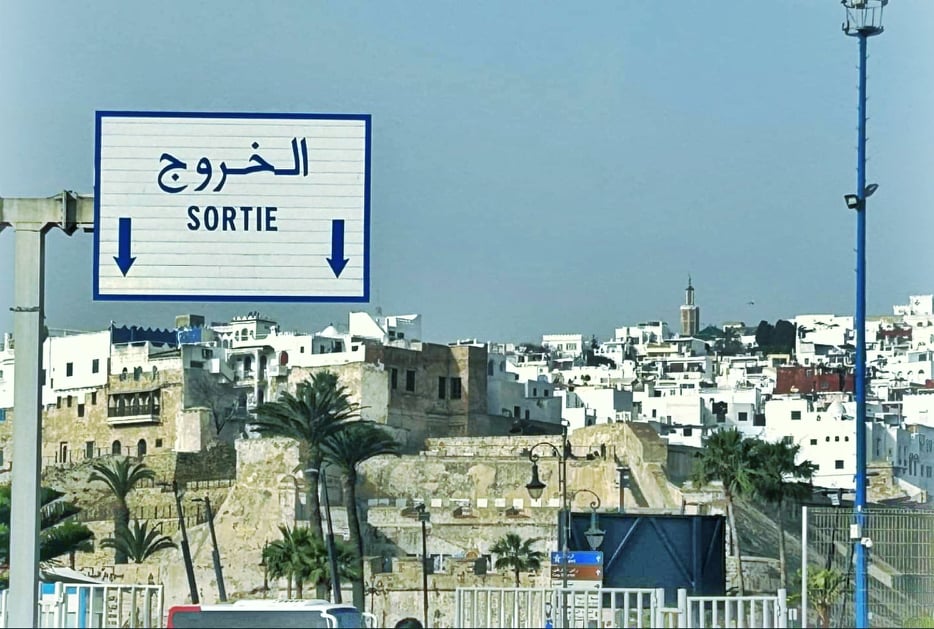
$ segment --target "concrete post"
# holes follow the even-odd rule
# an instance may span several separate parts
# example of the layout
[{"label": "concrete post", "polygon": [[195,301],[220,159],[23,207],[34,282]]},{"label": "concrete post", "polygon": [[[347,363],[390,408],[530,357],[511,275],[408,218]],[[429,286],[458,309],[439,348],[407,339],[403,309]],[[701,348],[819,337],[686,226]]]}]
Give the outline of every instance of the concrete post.
[{"label": "concrete post", "polygon": [[37,626],[38,616],[39,544],[39,508],[42,434],[41,426],[42,353],[44,314],[44,234],[53,227],[59,227],[71,235],[79,226],[89,230],[93,227],[93,197],[79,197],[69,191],[48,198],[0,199],[0,230],[9,226],[14,227],[14,303],[12,307],[14,327],[15,356],[12,483],[10,541],[10,577],[8,626],[28,627]]}]

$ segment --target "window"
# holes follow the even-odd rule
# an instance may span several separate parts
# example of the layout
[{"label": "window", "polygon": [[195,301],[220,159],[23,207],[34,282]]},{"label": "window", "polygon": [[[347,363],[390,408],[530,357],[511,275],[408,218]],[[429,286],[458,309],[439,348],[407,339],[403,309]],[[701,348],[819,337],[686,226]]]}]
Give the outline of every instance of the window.
[{"label": "window", "polygon": [[79,418],[85,416],[85,405],[81,403],[79,403],[77,407],[77,415]]},{"label": "window", "polygon": [[5,414],[6,416],[6,409],[2,408],[0,408],[0,422],[4,422],[6,419]]},{"label": "window", "polygon": [[725,421],[726,416],[723,414],[717,414],[716,417],[717,423],[724,423]]},{"label": "window", "polygon": [[66,399],[67,401],[67,407],[70,408],[72,407],[73,403],[73,397],[69,395]]},{"label": "window", "polygon": [[524,417],[526,420],[530,419],[530,412],[529,410],[525,410]]},{"label": "window", "polygon": [[446,378],[443,376],[438,376],[438,399],[445,399],[446,389]]},{"label": "window", "polygon": [[91,399],[90,403],[93,405],[97,405],[97,392],[95,392],[97,391],[91,392]]},{"label": "window", "polygon": [[828,436],[825,437],[825,442],[829,442],[830,441],[830,437]]},{"label": "window", "polygon": [[94,458],[95,452],[95,441],[86,441],[85,450],[85,458],[90,459]]},{"label": "window", "polygon": [[409,392],[415,392],[415,378],[416,374],[415,370],[408,369],[410,370],[406,370],[406,381],[405,390]]},{"label": "window", "polygon": [[747,421],[748,416],[747,412],[738,412],[738,421],[744,422]]},{"label": "window", "polygon": [[683,436],[687,437],[691,437],[693,433],[693,428],[691,427],[685,427],[683,430]]},{"label": "window", "polygon": [[[135,367],[134,370],[133,375],[134,381],[139,381],[142,375],[142,367]],[[203,367],[203,363],[201,366]]]},{"label": "window", "polygon": [[120,455],[122,452],[122,448],[120,440],[116,440],[112,443],[111,452],[114,455]]},{"label": "window", "polygon": [[461,399],[462,393],[461,382],[461,378],[457,377],[450,379],[450,399]]},{"label": "window", "polygon": [[810,438],[809,444],[813,446],[813,445],[817,445],[817,440],[816,438],[812,438],[811,440]]},{"label": "window", "polygon": [[794,440],[793,436],[792,436],[787,435],[782,438],[782,443],[786,445],[792,445],[794,444]]},{"label": "window", "polygon": [[514,406],[513,411],[513,417],[518,418],[522,417],[521,416],[521,410],[519,406]]},{"label": "window", "polygon": [[94,373],[99,373],[99,359],[93,359],[92,361],[91,372]]},{"label": "window", "polygon": [[161,438],[156,438],[155,442],[155,446],[156,448],[160,448],[163,447],[163,439]]},{"label": "window", "polygon": [[835,436],[834,439],[835,442],[839,442],[840,440],[839,434],[838,436]]},{"label": "window", "polygon": [[753,420],[753,426],[766,426],[766,418],[765,414],[755,414]]},{"label": "window", "polygon": [[844,469],[844,461],[842,460],[835,460],[835,469]]},{"label": "window", "polygon": [[791,420],[800,420],[801,418],[801,411],[797,410],[793,410],[792,412],[791,410]]},{"label": "window", "polygon": [[68,362],[67,364],[66,362],[66,376],[69,377],[73,376],[73,364],[72,362]]},{"label": "window", "polygon": [[396,390],[398,387],[398,369],[394,367],[390,369],[390,385],[392,390]]}]

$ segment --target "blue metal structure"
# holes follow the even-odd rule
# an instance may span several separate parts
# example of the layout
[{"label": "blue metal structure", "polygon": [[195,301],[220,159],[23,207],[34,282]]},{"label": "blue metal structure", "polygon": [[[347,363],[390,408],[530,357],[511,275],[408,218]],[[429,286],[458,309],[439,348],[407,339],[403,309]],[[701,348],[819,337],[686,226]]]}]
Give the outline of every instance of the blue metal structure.
[{"label": "blue metal structure", "polygon": [[855,387],[856,409],[856,467],[854,513],[856,529],[851,541],[854,545],[855,571],[855,623],[858,628],[869,627],[867,551],[863,535],[867,495],[866,408],[866,347],[865,330],[866,324],[865,301],[866,269],[866,200],[876,189],[876,185],[866,186],[866,71],[868,38],[883,33],[882,12],[889,0],[842,0],[847,15],[843,28],[845,35],[857,37],[859,46],[857,177],[856,195],[845,195],[848,207],[857,211],[857,247],[855,325],[856,332]]}]

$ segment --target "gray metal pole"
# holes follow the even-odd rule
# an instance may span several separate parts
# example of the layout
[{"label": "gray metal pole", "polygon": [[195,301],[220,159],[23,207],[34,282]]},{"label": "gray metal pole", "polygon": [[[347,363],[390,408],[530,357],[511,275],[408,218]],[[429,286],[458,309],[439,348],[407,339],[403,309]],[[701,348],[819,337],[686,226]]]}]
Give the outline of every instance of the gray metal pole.
[{"label": "gray metal pole", "polygon": [[173,480],[172,485],[172,489],[176,502],[177,512],[181,537],[181,549],[185,566],[187,579],[190,592],[191,602],[196,605],[200,603],[189,544],[180,494],[179,495],[177,481]]},{"label": "gray metal pole", "polygon": [[12,472],[10,569],[9,626],[37,627],[39,566],[39,525],[41,454],[42,327],[44,312],[44,223],[20,223],[15,227],[14,302],[13,306],[15,353],[13,441],[15,449]]},{"label": "gray metal pole", "polygon": [[428,614],[428,590],[427,567],[428,562],[427,549],[427,530],[428,512],[424,510],[420,516],[421,523],[422,545],[422,579],[423,601],[423,624],[426,629],[429,625]]},{"label": "gray metal pole", "polygon": [[214,525],[214,515],[209,498],[206,495],[203,500],[205,504],[206,512],[210,534],[212,542],[212,558],[217,584],[220,602],[226,602],[227,598],[218,545]]},{"label": "gray metal pole", "polygon": [[333,530],[331,512],[325,470],[322,468],[320,472],[320,478],[323,486],[324,498],[327,520],[327,525],[326,544],[331,575],[332,594],[333,602],[337,604],[342,603],[339,569],[337,561],[337,554]]}]

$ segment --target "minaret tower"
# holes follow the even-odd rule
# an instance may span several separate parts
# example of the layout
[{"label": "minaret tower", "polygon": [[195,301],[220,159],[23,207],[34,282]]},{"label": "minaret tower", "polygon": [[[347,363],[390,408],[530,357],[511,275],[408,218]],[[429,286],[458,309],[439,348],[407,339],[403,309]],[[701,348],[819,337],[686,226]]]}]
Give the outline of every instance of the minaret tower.
[{"label": "minaret tower", "polygon": [[694,301],[694,290],[690,275],[688,285],[685,292],[685,304],[680,307],[681,333],[682,336],[695,336],[699,330],[699,308]]}]

